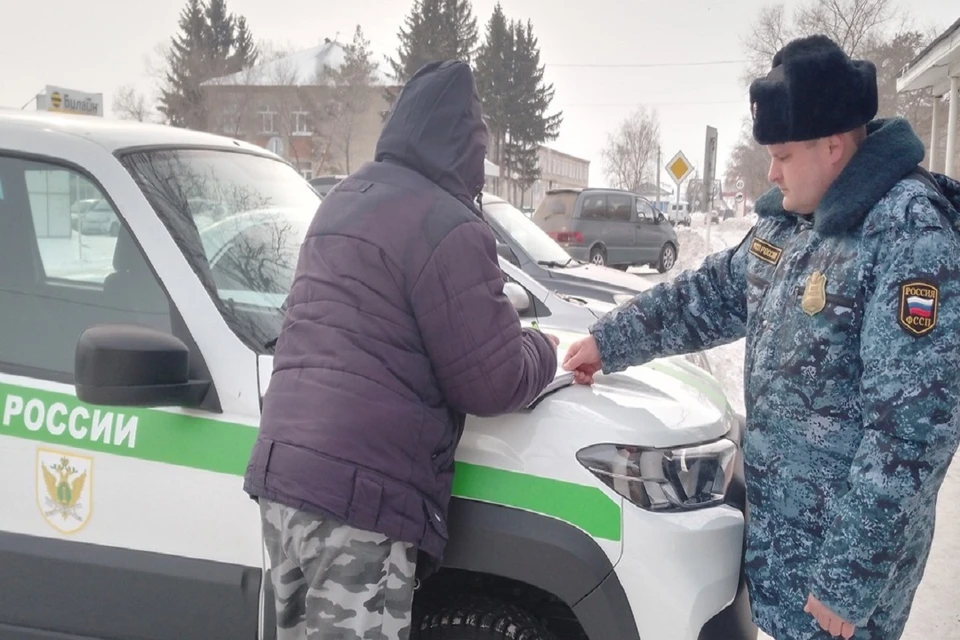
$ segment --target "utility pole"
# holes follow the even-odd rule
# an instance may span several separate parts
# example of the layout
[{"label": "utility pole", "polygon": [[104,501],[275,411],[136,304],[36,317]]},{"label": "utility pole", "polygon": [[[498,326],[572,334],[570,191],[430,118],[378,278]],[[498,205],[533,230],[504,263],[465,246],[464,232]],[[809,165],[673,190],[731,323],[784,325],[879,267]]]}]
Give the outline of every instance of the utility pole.
[{"label": "utility pole", "polygon": [[716,163],[717,141],[718,133],[716,127],[706,126],[704,162],[703,191],[703,198],[705,213],[705,219],[707,227],[706,232],[706,240],[708,253],[712,253],[710,246],[710,239],[712,223],[712,208],[713,192]]},{"label": "utility pole", "polygon": [[658,144],[657,151],[657,160],[656,165],[657,169],[656,188],[656,203],[658,210],[665,214],[664,208],[661,202],[661,189],[660,185],[661,169],[661,149]]}]

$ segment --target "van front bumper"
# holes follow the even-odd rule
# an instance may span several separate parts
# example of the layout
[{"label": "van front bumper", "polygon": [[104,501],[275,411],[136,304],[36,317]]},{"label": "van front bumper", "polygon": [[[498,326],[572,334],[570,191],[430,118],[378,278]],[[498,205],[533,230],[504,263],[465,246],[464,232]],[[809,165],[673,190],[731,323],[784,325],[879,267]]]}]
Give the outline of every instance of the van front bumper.
[{"label": "van front bumper", "polygon": [[744,514],[734,506],[726,505],[683,513],[652,513],[626,503],[623,512],[624,552],[615,570],[631,605],[639,637],[665,640],[751,640],[757,637],[757,631],[750,619],[746,590],[741,574],[744,534]]}]

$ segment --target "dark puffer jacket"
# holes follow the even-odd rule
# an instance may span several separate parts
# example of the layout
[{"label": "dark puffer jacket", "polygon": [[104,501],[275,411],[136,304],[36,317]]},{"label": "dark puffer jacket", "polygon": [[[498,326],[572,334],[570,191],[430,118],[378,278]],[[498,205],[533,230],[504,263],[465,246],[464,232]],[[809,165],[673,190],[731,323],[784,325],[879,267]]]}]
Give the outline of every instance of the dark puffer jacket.
[{"label": "dark puffer jacket", "polygon": [[264,399],[260,431],[245,477],[245,492],[341,520],[351,525],[415,544],[435,559],[441,556],[447,538],[446,515],[452,484],[454,455],[467,414],[487,416],[514,411],[531,402],[556,375],[557,351],[541,333],[521,328],[518,315],[504,294],[494,238],[474,202],[483,185],[487,133],[473,76],[463,62],[428,64],[406,84],[380,137],[375,159],[341,182],[323,201],[304,242],[276,350],[273,376]]}]

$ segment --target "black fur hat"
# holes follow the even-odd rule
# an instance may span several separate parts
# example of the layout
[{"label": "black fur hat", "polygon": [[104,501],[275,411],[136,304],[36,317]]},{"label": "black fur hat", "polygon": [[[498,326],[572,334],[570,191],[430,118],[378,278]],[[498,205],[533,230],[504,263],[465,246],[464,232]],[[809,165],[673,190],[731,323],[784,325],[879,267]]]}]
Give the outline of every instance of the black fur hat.
[{"label": "black fur hat", "polygon": [[878,93],[875,64],[865,60],[851,60],[835,42],[822,34],[791,41],[773,57],[771,71],[764,77],[754,80],[749,91],[753,121],[753,137],[761,145],[816,139],[850,131],[871,121],[878,112]]}]

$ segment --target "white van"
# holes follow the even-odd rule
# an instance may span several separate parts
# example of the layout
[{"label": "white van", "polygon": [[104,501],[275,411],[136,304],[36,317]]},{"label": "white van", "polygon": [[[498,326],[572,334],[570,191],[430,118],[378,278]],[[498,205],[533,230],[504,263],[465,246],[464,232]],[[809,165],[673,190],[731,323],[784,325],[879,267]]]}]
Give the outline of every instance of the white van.
[{"label": "white van", "polygon": [[[292,167],[260,147],[194,131],[86,117],[0,111],[0,505],[0,637],[5,640],[122,639],[153,640],[274,639],[274,603],[257,507],[242,490],[242,476],[256,435],[262,395],[270,383],[273,345],[301,241],[320,198]],[[415,599],[415,638],[462,639],[465,627],[483,625],[485,638],[574,639],[680,640],[754,638],[740,573],[744,525],[742,482],[736,478],[741,427],[712,376],[681,357],[598,378],[595,387],[572,386],[563,376],[530,408],[499,419],[469,419],[459,450],[444,569],[421,584]],[[122,224],[117,236],[53,233],[69,223],[73,201],[103,197]],[[509,291],[525,323],[560,321],[559,298],[540,289],[525,302],[518,294],[525,275],[515,270]],[[580,335],[558,331],[566,344]]]}]

